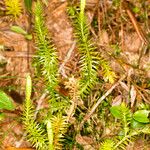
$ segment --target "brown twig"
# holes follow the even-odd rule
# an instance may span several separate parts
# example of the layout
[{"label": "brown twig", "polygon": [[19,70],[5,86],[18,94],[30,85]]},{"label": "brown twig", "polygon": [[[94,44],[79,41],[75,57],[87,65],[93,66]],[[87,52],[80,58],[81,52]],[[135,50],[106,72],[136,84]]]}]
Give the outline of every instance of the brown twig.
[{"label": "brown twig", "polygon": [[38,112],[42,107],[43,100],[45,99],[48,94],[48,91],[45,91],[41,96],[37,102],[37,106],[34,114],[34,119],[36,119]]},{"label": "brown twig", "polygon": [[64,70],[65,65],[69,60],[75,48],[76,44],[76,42],[73,42],[73,43],[71,47],[68,51],[65,58],[64,59],[63,63],[60,65],[58,72],[62,74],[63,77],[67,78],[67,76],[65,72],[65,68]]},{"label": "brown twig", "polygon": [[[149,93],[145,90],[147,89],[144,89],[141,87],[137,85],[135,85],[135,86],[137,90],[137,91],[146,103],[150,104]],[[149,96],[144,96],[145,93],[149,94],[147,95]],[[148,98],[145,98],[146,97]]]},{"label": "brown twig", "polygon": [[[125,2],[123,3],[126,11],[135,29],[139,37],[144,44],[144,45],[148,46],[150,43],[150,42],[147,37],[146,34],[139,25],[135,17],[129,8],[128,5],[127,1],[123,1]],[[142,49],[139,54],[139,57],[138,64],[140,64],[141,59],[144,53],[145,55],[146,51],[145,49]]]},{"label": "brown twig", "polygon": [[139,25],[135,17],[129,8],[127,2],[124,1],[126,11],[135,29],[138,35],[142,42],[143,41],[146,45],[150,43],[149,42],[144,32],[140,26]]}]

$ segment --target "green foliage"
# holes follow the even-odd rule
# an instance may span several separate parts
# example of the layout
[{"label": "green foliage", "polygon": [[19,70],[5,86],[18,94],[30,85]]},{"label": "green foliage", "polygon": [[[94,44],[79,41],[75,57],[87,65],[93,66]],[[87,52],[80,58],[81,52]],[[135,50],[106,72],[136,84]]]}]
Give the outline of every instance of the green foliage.
[{"label": "green foliage", "polygon": [[118,8],[120,6],[121,2],[121,0],[113,0],[113,6],[114,6]]},{"label": "green foliage", "polygon": [[49,150],[53,150],[53,133],[52,124],[50,119],[49,119],[45,121],[47,129],[48,136],[49,142]]},{"label": "green foliage", "polygon": [[[45,150],[49,149],[47,148],[48,146],[48,139],[46,133],[43,131],[46,131],[42,129],[41,125],[34,121],[33,118],[30,118],[29,122],[26,121],[28,120],[24,120],[25,129],[27,134],[26,136],[28,141],[30,141],[33,146],[37,148],[35,149]],[[27,113],[26,115],[28,115]]]},{"label": "green foliage", "polygon": [[141,128],[145,126],[145,124],[143,123],[141,123],[133,119],[132,118],[131,124],[131,128],[136,129],[137,128]]},{"label": "green foliage", "polygon": [[[126,112],[129,110],[128,108],[127,110],[125,105],[125,108],[123,103],[122,106],[118,105],[119,106],[112,106],[110,109],[111,114],[115,117],[121,119],[123,115],[125,116],[129,116],[128,118],[130,117],[131,113],[132,112]],[[133,119],[139,122],[144,123],[149,123],[149,119],[148,118],[150,111],[148,110],[143,109],[141,110],[137,110],[133,115]],[[122,112],[123,110],[124,112],[124,113]],[[126,109],[126,111],[124,110]],[[130,119],[131,121],[131,118]]]},{"label": "green foliage", "polygon": [[96,53],[96,46],[95,48],[94,43],[90,38],[90,34],[86,19],[84,14],[85,2],[86,1],[81,1],[80,9],[80,13],[75,10],[74,8],[70,8],[69,13],[73,22],[73,24],[75,28],[75,36],[77,40],[79,49],[80,57],[80,69],[81,73],[80,88],[80,95],[84,97],[85,95],[89,93],[92,87],[97,83],[97,79],[99,64],[99,55],[97,51]]},{"label": "green foliage", "polygon": [[35,147],[38,149],[42,149],[46,148],[47,137],[40,125],[35,121],[34,116],[34,110],[32,102],[30,98],[31,96],[32,87],[31,78],[28,74],[27,76],[26,85],[26,98],[24,104],[23,115],[22,120],[23,118],[24,127],[26,131],[27,135],[27,138],[33,145]]},{"label": "green foliage", "polygon": [[103,77],[105,82],[108,82],[112,84],[114,83],[116,76],[114,72],[113,73],[112,69],[107,61],[103,58],[101,58],[100,61],[101,66],[102,70]]},{"label": "green foliage", "polygon": [[26,35],[27,33],[25,30],[18,26],[11,26],[10,30],[11,28],[11,31],[21,34]]},{"label": "green foliage", "polygon": [[108,139],[104,141],[104,143],[103,141],[99,150],[113,150],[113,148],[115,144],[112,140]]},{"label": "green foliage", "polygon": [[24,3],[28,12],[31,12],[32,4],[32,0],[24,0]]},{"label": "green foliage", "polygon": [[110,109],[111,114],[116,118],[121,118],[121,112],[120,114],[121,109],[120,111],[120,106],[112,106]]},{"label": "green foliage", "polygon": [[11,26],[10,30],[11,28],[11,31],[24,35],[27,40],[31,40],[32,39],[32,35],[27,33],[25,30],[18,26]]},{"label": "green foliage", "polygon": [[107,81],[113,84],[115,77],[115,73],[114,73],[106,60],[102,58],[96,48],[95,44],[90,37],[90,35],[89,26],[88,26],[84,11],[85,9],[85,0],[81,0],[80,7],[80,11],[79,13],[75,7],[70,7],[68,11],[69,14],[73,22],[73,23],[75,30],[75,36],[77,40],[78,44],[79,51],[80,55],[80,70],[81,74],[80,87],[80,93],[81,97],[83,97],[90,93],[91,90],[98,81],[98,76],[97,78],[98,72],[98,70],[101,64],[104,80]]},{"label": "green foliage", "polygon": [[54,116],[50,119],[46,120],[47,128],[48,135],[49,141],[49,149],[51,150],[55,149],[57,150],[62,149],[62,141],[64,140],[63,137],[64,137],[63,134],[65,134],[66,130],[68,126],[68,123],[66,121],[66,117],[63,117],[59,115],[60,116]]},{"label": "green foliage", "polygon": [[132,10],[134,13],[140,13],[140,8],[138,7],[133,7]]},{"label": "green foliage", "polygon": [[[57,88],[58,84],[58,61],[56,49],[55,50],[54,46],[49,38],[48,31],[48,30],[45,25],[45,23],[43,11],[43,6],[41,2],[39,1],[37,1],[35,5],[34,15],[35,19],[34,23],[35,35],[35,40],[37,47],[37,57],[35,61],[35,64],[39,74],[39,71],[43,77],[44,77],[47,88],[50,94],[50,101],[49,99],[50,104],[50,108],[51,114],[55,111],[57,111],[58,110],[60,105],[63,107],[65,104],[63,100],[62,102],[62,97],[57,93],[55,89]],[[57,108],[55,110],[51,109],[53,108]],[[60,111],[62,110],[61,108]]]},{"label": "green foliage", "polygon": [[122,51],[118,44],[114,44],[116,45],[111,45],[111,46],[113,50],[113,55],[116,57],[120,56],[121,51]]},{"label": "green foliage", "polygon": [[65,117],[63,117],[59,115],[58,116],[54,116],[51,118],[53,133],[54,137],[53,146],[54,144],[54,149],[59,150],[63,149],[62,148],[62,143],[64,140],[64,134],[65,134],[67,130],[68,124],[66,121],[68,119]]},{"label": "green foliage", "polygon": [[[114,150],[117,149],[126,149],[126,146],[134,140],[139,135],[143,133],[144,134],[150,134],[150,126],[148,124],[144,124],[145,120],[147,121],[148,117],[149,111],[145,110],[139,110],[132,114],[130,110],[125,104],[125,103],[120,104],[122,105],[116,106],[112,106],[110,109],[110,111],[115,118],[119,118],[120,123],[122,124],[121,128],[121,132],[120,133],[113,141],[115,142],[114,146],[112,145]],[[110,149],[109,140],[108,142],[107,140],[103,142],[101,146],[105,148],[104,150]],[[137,118],[136,119],[136,120],[133,119]],[[104,144],[105,146],[105,147],[103,146]],[[142,123],[139,122],[141,121]]]},{"label": "green foliage", "polygon": [[130,129],[130,132],[126,135],[121,138],[121,140],[117,140],[119,141],[115,144],[114,149],[121,149],[125,150],[126,148],[129,144],[130,143],[132,143],[138,135],[142,134],[142,133],[146,134],[150,134],[150,127],[146,126],[142,128],[136,130]]},{"label": "green foliage", "polygon": [[66,131],[68,124],[66,121],[66,118],[61,116],[54,116],[49,118],[45,120],[43,125],[43,123],[38,123],[35,119],[34,115],[34,111],[33,104],[30,97],[31,97],[32,85],[31,81],[31,77],[28,75],[27,74],[26,89],[26,98],[24,104],[23,115],[22,120],[23,118],[24,127],[26,131],[27,135],[26,136],[27,138],[32,144],[36,149],[45,150],[49,149],[50,150],[57,149],[61,149],[62,145],[61,143],[63,140],[63,135]]},{"label": "green foliage", "polygon": [[127,104],[123,103],[121,105],[121,110],[120,108],[121,112],[121,122],[123,127],[124,133],[125,137],[126,136],[129,130],[129,126],[132,118],[131,119],[131,114],[130,109],[125,105]]},{"label": "green foliage", "polygon": [[58,74],[58,62],[57,53],[53,45],[49,39],[48,32],[47,28],[46,28],[43,14],[43,10],[42,5],[40,1],[37,1],[35,5],[34,15],[35,17],[34,25],[35,31],[35,41],[38,48],[37,53],[37,57],[38,57],[36,61],[36,65],[39,67],[42,74],[43,75],[50,90],[51,91],[53,92],[54,88],[57,86],[58,80],[57,78]]},{"label": "green foliage", "polygon": [[50,94],[50,104],[49,109],[45,118],[43,122],[38,122],[35,120],[34,111],[33,105],[30,98],[31,96],[31,79],[27,79],[30,77],[27,77],[26,98],[24,106],[23,120],[27,134],[27,138],[32,144],[32,145],[38,149],[42,150],[46,150],[61,149],[62,145],[61,143],[63,139],[63,135],[66,131],[67,126],[66,119],[63,117],[59,115],[56,116],[56,114],[62,113],[62,109],[64,112],[64,107],[69,104],[64,103],[67,101],[62,101],[62,97],[57,93],[55,89],[58,84],[58,66],[57,53],[53,45],[49,40],[48,31],[45,25],[45,23],[43,13],[42,3],[38,0],[35,4],[34,16],[35,18],[34,24],[35,34],[35,39],[37,47],[37,56],[38,56],[35,62],[42,75],[43,75],[48,89]]},{"label": "green foliage", "polygon": [[[115,79],[115,74],[106,59],[102,57],[100,53],[98,52],[94,42],[91,37],[88,23],[87,19],[85,15],[85,10],[86,0],[81,0],[79,11],[76,6],[69,9],[69,14],[73,22],[74,27],[75,31],[75,37],[77,41],[80,57],[79,65],[80,69],[80,80],[77,79],[74,85],[66,87],[72,93],[69,95],[72,101],[68,102],[67,98],[60,95],[56,90],[58,86],[59,79],[58,78],[58,59],[57,52],[49,36],[47,27],[45,25],[44,11],[43,7],[42,2],[48,5],[47,0],[43,1],[37,0],[34,6],[34,37],[37,49],[35,61],[35,65],[40,74],[44,79],[48,90],[50,95],[49,108],[46,115],[43,117],[41,117],[38,122],[35,115],[35,111],[33,103],[31,99],[32,86],[31,79],[29,75],[27,76],[26,93],[26,98],[24,103],[23,116],[23,120],[24,126],[26,133],[27,138],[36,149],[45,150],[63,149],[63,140],[65,139],[64,134],[66,133],[68,125],[67,121],[71,121],[73,115],[79,119],[72,124],[76,125],[73,128],[83,119],[84,114],[86,110],[90,110],[91,106],[96,102],[97,97],[101,96],[102,92],[97,91],[91,94],[91,100],[90,98],[86,101],[88,104],[84,106],[81,99],[79,97],[85,98],[92,90],[99,81],[98,74],[100,67],[101,69],[103,78],[105,82],[114,83]],[[101,143],[100,150],[104,150],[123,149],[139,135],[143,133],[146,134],[150,134],[149,119],[148,120],[149,111],[146,109],[141,111],[137,111],[133,114],[127,106],[123,103],[119,106],[114,106],[110,108],[111,114],[115,117],[117,122],[120,126],[120,130],[117,136],[111,139],[107,139]],[[92,132],[92,124],[89,120],[89,123],[85,123],[85,125],[82,134],[86,133],[86,135]],[[13,26],[10,30],[27,36],[27,32],[21,28],[17,26]],[[32,0],[24,0],[25,5],[28,11],[31,12]],[[104,112],[107,116],[107,106],[102,106],[101,119],[105,117]],[[120,51],[119,47],[114,47],[115,50],[114,55],[119,57]],[[120,6],[120,0],[114,0],[113,3],[117,8]],[[70,135],[75,137],[71,139],[73,141],[71,147],[73,149],[74,140],[76,135],[76,132]],[[66,114],[66,110],[69,110],[68,113],[67,119],[62,115]],[[71,102],[73,103],[71,109],[67,109]],[[106,121],[104,120],[103,127],[105,127]],[[12,14],[16,17],[20,15],[17,14]],[[99,124],[99,122],[95,121],[95,124]],[[95,120],[96,114],[93,119]],[[69,120],[69,116],[71,119]]]},{"label": "green foliage", "polygon": [[[49,101],[50,103],[50,109],[52,114],[55,113],[63,113],[64,111],[65,109],[66,111],[69,105],[68,104],[69,99],[68,98],[61,95],[57,93],[56,94],[54,90],[54,94],[52,98],[52,95]],[[50,92],[51,94],[53,93],[51,92]]]},{"label": "green foliage", "polygon": [[14,104],[13,106],[12,100],[6,93],[1,90],[0,91],[0,109],[13,110],[15,109]]},{"label": "green foliage", "polygon": [[136,111],[133,115],[133,118],[137,121],[143,123],[149,123],[150,121],[148,118],[150,111],[146,110],[140,110]]},{"label": "green foliage", "polygon": [[22,12],[22,8],[20,0],[5,0],[5,4],[8,16],[9,15],[13,15],[15,19],[16,18],[20,16]]},{"label": "green foliage", "polygon": [[6,117],[4,113],[0,113],[0,121],[1,121]]}]

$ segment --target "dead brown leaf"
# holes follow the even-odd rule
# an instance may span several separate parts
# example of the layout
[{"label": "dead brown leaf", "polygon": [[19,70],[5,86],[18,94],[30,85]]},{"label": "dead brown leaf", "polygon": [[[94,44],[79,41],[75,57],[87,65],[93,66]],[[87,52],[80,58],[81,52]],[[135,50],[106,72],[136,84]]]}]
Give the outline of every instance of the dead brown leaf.
[{"label": "dead brown leaf", "polygon": [[132,84],[130,92],[130,98],[131,106],[132,108],[135,102],[137,93],[134,86]]},{"label": "dead brown leaf", "polygon": [[92,138],[86,136],[82,136],[78,134],[76,137],[76,141],[84,147],[84,150],[96,150],[90,145],[92,145],[94,141],[93,140]]}]

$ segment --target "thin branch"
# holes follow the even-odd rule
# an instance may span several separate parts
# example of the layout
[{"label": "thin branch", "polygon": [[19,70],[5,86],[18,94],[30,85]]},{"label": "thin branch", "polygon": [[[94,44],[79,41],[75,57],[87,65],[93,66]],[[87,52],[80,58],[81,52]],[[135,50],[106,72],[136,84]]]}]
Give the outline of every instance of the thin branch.
[{"label": "thin branch", "polygon": [[64,68],[66,63],[67,63],[71,56],[73,51],[75,48],[76,42],[74,41],[71,47],[68,51],[65,58],[64,59],[63,63],[60,65],[58,72],[62,74],[63,77],[67,78],[67,76],[65,72],[65,69]]},{"label": "thin branch", "polygon": [[126,9],[126,11],[135,29],[138,35],[142,42],[143,41],[147,46],[149,43],[148,38],[147,38],[145,33],[139,25],[135,17],[129,8],[128,5],[126,1],[124,1],[124,5]]},{"label": "thin branch", "polygon": [[34,116],[34,119],[36,119],[38,112],[42,107],[41,104],[42,106],[43,101],[48,94],[49,92],[46,90],[41,96],[39,100],[37,101],[37,105]]},{"label": "thin branch", "polygon": [[85,121],[87,121],[95,111],[96,109],[103,100],[110,94],[111,94],[112,91],[119,85],[121,81],[125,79],[126,76],[125,75],[120,79],[119,80],[119,81],[110,88],[97,102],[92,108],[88,114],[86,115],[85,116],[83,120],[80,125],[80,129],[81,129]]}]

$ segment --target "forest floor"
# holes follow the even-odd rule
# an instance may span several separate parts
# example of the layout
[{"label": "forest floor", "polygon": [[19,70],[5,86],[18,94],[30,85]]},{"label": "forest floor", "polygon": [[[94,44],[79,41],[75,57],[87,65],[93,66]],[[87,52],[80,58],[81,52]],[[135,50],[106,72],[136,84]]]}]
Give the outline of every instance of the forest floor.
[{"label": "forest floor", "polygon": [[[103,139],[112,137],[117,133],[119,125],[114,120],[110,119],[110,113],[108,107],[119,105],[124,101],[130,109],[133,112],[138,109],[139,104],[143,103],[149,106],[150,102],[150,39],[150,0],[133,0],[126,3],[116,0],[86,0],[86,15],[88,22],[91,38],[95,43],[98,51],[109,63],[115,75],[115,81],[112,83],[107,82],[107,78],[104,78],[100,67],[98,75],[101,80],[103,80],[99,91],[101,91],[100,97],[113,88],[113,93],[112,91],[104,98],[105,103],[102,103],[97,110],[91,114],[90,119],[87,119],[89,126],[80,134],[72,135],[70,132],[76,132],[76,122],[75,124],[76,114],[70,118],[70,123],[72,125],[68,134],[73,140],[72,148],[64,148],[76,150],[78,149],[91,150],[98,150]],[[14,19],[14,17],[7,14],[7,9],[3,0],[1,0],[0,3],[0,89],[4,91],[11,97],[15,106],[15,110],[11,111],[2,109],[1,113],[5,113],[5,117],[0,122],[0,149],[13,150],[21,149],[26,150],[32,149],[32,145],[25,139],[23,124],[21,118],[25,96],[26,74],[30,72],[32,79],[34,91],[31,98],[34,100],[35,106],[40,105],[40,108],[47,108],[47,103],[48,97],[45,93],[45,86],[42,77],[37,78],[35,68],[33,64],[33,58],[36,57],[36,47],[34,37],[34,14],[29,14],[25,9],[24,2],[22,1],[22,12],[20,16]],[[46,20],[46,25],[53,42],[58,52],[59,70],[61,78],[57,91],[63,95],[68,96],[68,91],[65,87],[65,82],[74,75],[74,77],[78,77],[80,55],[79,57],[78,46],[74,34],[74,29],[71,21],[67,13],[67,9],[70,3],[77,6],[79,5],[79,1],[70,2],[66,0],[52,0],[48,2],[43,0],[44,5],[44,12]],[[149,136],[145,135],[140,135],[125,148],[129,150],[150,150]],[[92,98],[97,96],[95,92],[84,105],[82,116],[86,116],[96,102],[92,101]],[[11,30],[11,26],[19,26],[30,34],[32,35],[32,40],[28,40],[24,35],[15,32]],[[103,116],[98,117],[103,114]]]}]

